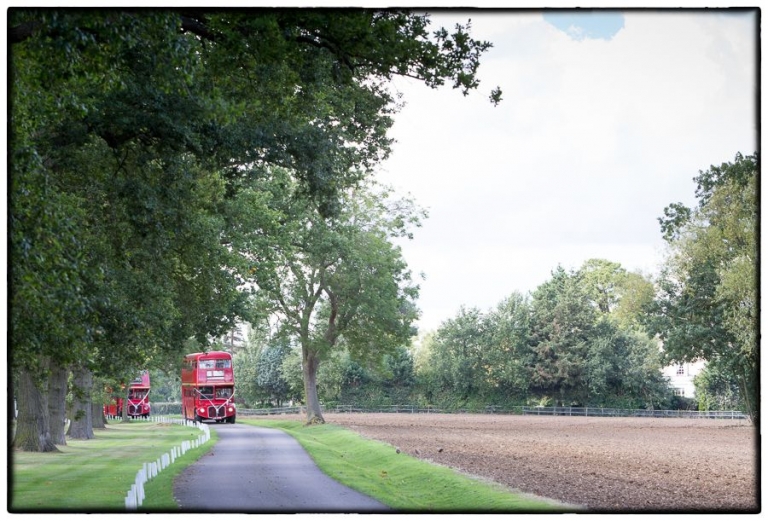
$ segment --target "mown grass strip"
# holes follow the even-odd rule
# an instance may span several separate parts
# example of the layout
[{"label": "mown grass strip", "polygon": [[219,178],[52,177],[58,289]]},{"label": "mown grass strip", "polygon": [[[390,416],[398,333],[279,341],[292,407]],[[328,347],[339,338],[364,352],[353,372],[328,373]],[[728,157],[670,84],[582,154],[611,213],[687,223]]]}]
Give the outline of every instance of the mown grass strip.
[{"label": "mown grass strip", "polygon": [[[348,486],[377,499],[402,513],[497,512],[570,512],[575,511],[546,500],[513,493],[501,486],[468,477],[445,467],[430,464],[394,450],[390,445],[366,439],[344,428],[328,424],[309,427],[298,421],[261,420],[245,420],[240,422],[280,429],[295,437],[326,474]],[[71,440],[56,453],[35,453],[13,452],[11,456],[12,473],[9,512],[76,512],[80,513],[123,512],[125,496],[143,463],[154,461],[184,441],[196,439],[200,433],[199,429],[179,425],[136,422],[110,424],[107,429],[97,431],[94,440]],[[173,479],[210,450],[218,438],[215,429],[211,429],[211,440],[202,447],[188,451],[145,485],[146,498],[139,512],[175,512],[179,510],[173,497]]]},{"label": "mown grass strip", "polygon": [[307,451],[322,471],[340,483],[376,499],[402,513],[447,513],[456,512],[519,513],[523,512],[540,513],[573,512],[573,508],[563,506],[551,501],[514,493],[499,485],[472,478],[446,467],[435,465],[396,451],[391,445],[364,438],[350,430],[331,424],[307,426],[297,421],[241,419],[241,423],[280,429],[294,437]]},{"label": "mown grass strip", "polygon": [[[14,452],[10,454],[12,468],[9,503],[9,512],[125,512],[125,495],[135,480],[137,473],[145,462],[153,462],[185,441],[196,440],[200,435],[200,429],[168,423],[132,422],[109,424],[106,429],[96,430],[94,440],[68,440],[67,446],[58,446],[61,452],[43,453]],[[146,497],[140,511],[178,510],[172,495],[172,482],[174,477],[208,451],[218,437],[211,429],[211,440],[197,449],[189,450],[145,485]]]}]

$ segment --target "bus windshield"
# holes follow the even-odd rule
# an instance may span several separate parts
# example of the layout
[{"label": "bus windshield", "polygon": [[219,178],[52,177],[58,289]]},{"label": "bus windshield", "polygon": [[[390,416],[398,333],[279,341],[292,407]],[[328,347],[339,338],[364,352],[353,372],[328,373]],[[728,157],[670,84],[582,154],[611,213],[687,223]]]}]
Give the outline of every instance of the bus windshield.
[{"label": "bus windshield", "polygon": [[129,399],[133,400],[140,399],[144,398],[148,393],[148,391],[143,389],[132,389],[130,390],[129,391]]},{"label": "bus windshield", "polygon": [[216,389],[216,398],[221,399],[227,399],[231,397],[233,389],[230,387],[220,387]]}]

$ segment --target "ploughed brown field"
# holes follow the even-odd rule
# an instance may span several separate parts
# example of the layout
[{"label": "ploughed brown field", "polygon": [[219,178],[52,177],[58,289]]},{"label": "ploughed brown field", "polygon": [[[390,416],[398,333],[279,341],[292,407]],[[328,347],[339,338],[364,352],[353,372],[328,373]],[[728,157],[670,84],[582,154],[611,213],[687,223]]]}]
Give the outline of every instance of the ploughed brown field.
[{"label": "ploughed brown field", "polygon": [[465,414],[393,414],[325,413],[326,422],[340,425],[355,431],[367,438],[385,442],[412,456],[497,482],[512,489],[583,507],[588,511],[627,512],[759,511],[759,433],[748,421],[740,420],[653,418],[623,418]]}]

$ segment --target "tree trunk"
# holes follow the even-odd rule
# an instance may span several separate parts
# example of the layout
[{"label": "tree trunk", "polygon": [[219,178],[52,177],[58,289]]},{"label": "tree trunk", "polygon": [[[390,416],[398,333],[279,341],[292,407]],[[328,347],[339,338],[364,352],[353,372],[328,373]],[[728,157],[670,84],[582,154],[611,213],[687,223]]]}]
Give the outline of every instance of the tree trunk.
[{"label": "tree trunk", "polygon": [[14,446],[18,450],[33,452],[54,452],[59,451],[50,436],[49,417],[48,413],[47,394],[43,380],[35,378],[28,370],[24,369],[19,372],[18,399],[19,411]]},{"label": "tree trunk", "polygon": [[[125,423],[130,421],[130,418],[128,414],[129,405],[130,387],[130,383],[128,383],[124,389],[124,393],[122,401],[122,406],[120,414],[121,418],[121,422]],[[128,382],[131,382],[129,378]]]},{"label": "tree trunk", "polygon": [[759,427],[760,423],[759,404],[757,381],[758,381],[757,371],[750,371],[751,367],[747,368],[749,369],[744,370],[743,374],[737,377],[740,384],[740,388],[745,406],[746,412],[751,422],[755,427]]},{"label": "tree trunk", "polygon": [[303,359],[302,364],[306,403],[307,424],[320,424],[325,423],[319,401],[317,391],[317,383],[316,379],[319,360],[315,353],[306,348],[302,348]]},{"label": "tree trunk", "polygon": [[104,416],[104,412],[103,405],[92,401],[91,405],[92,411],[92,420],[94,429],[106,429],[106,421]]},{"label": "tree trunk", "polygon": [[91,371],[83,367],[78,367],[73,372],[73,413],[68,433],[71,438],[76,439],[94,439],[92,416],[92,410],[91,395],[93,383],[93,377]]},{"label": "tree trunk", "polygon": [[49,423],[51,435],[51,440],[57,445],[66,445],[66,400],[69,368],[57,366],[52,368],[48,378],[48,405]]}]

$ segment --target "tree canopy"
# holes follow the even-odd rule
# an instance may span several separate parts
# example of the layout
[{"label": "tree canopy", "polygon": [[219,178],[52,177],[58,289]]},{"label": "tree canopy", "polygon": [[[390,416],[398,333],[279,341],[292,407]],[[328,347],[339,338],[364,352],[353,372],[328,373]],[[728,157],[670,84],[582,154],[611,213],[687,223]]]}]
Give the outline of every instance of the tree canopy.
[{"label": "tree canopy", "polygon": [[[411,281],[410,274],[398,248],[392,244],[391,238],[408,233],[409,224],[418,225],[418,215],[412,205],[405,202],[390,204],[387,191],[381,192],[366,184],[349,191],[343,199],[340,213],[333,219],[324,218],[316,207],[286,191],[282,200],[273,199],[275,233],[254,233],[243,241],[242,250],[251,263],[250,279],[256,288],[255,298],[261,310],[278,318],[282,330],[296,339],[302,350],[308,421],[323,421],[317,394],[317,371],[321,361],[328,358],[342,337],[346,348],[359,359],[373,358],[408,342],[413,333],[411,324],[417,315],[415,301],[418,289]],[[281,186],[291,185],[284,173],[276,171],[274,181]]]},{"label": "tree canopy", "polygon": [[[391,148],[387,134],[399,101],[387,84],[394,75],[414,77],[431,87],[447,84],[466,94],[478,87],[479,58],[491,45],[469,37],[470,24],[430,30],[428,16],[404,10],[329,9],[218,9],[196,8],[130,9],[13,8],[9,10],[9,159],[11,166],[9,229],[11,334],[13,374],[26,376],[17,380],[42,388],[51,367],[67,367],[76,362],[104,375],[131,374],[153,360],[177,352],[190,336],[204,343],[248,316],[248,294],[242,290],[250,268],[236,247],[243,231],[242,222],[271,223],[267,196],[253,187],[279,167],[289,173],[292,195],[312,202],[320,216],[329,220],[340,214],[341,194],[369,176]],[[18,447],[47,451],[45,427],[21,427]],[[495,104],[501,98],[498,89],[489,95]],[[22,404],[42,411],[44,398],[39,404]]]},{"label": "tree canopy", "polygon": [[690,209],[679,203],[668,206],[659,222],[669,245],[669,255],[659,282],[659,292],[650,326],[663,340],[666,357],[673,362],[685,362],[702,359],[714,368],[712,374],[727,375],[738,383],[742,401],[754,422],[758,424],[759,326],[757,282],[758,238],[758,195],[757,190],[759,157],[756,153],[750,156],[736,155],[734,162],[712,167],[695,177],[698,205]]}]

